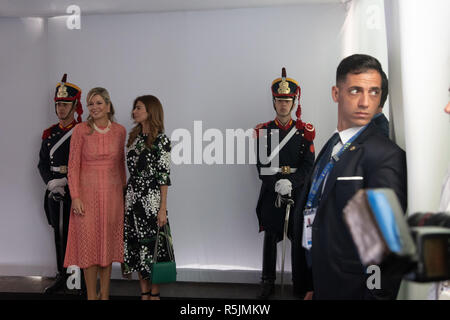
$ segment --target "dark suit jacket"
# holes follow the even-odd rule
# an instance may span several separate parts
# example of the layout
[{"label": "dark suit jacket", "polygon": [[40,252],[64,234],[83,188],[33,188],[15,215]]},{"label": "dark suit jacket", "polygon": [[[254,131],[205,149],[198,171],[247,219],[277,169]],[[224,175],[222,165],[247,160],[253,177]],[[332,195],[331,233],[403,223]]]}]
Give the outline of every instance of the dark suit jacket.
[{"label": "dark suit jacket", "polygon": [[[352,144],[355,148],[349,148],[341,157],[329,174],[312,228],[312,270],[307,268],[304,250],[301,243],[303,226],[303,210],[311,184],[311,177],[295,203],[294,212],[294,239],[292,247],[292,253],[294,290],[299,294],[313,290],[315,299],[396,299],[401,279],[388,274],[381,268],[381,290],[368,290],[366,284],[368,276],[365,269],[361,263],[355,246],[342,216],[344,208],[350,198],[361,188],[392,188],[398,197],[403,209],[406,210],[407,202],[407,180],[405,152],[383,134],[372,121]],[[340,180],[339,177],[355,177],[362,177],[362,180]],[[316,165],[326,147],[325,145],[317,159]]]},{"label": "dark suit jacket", "polygon": [[381,113],[375,115],[372,120],[382,132],[385,136],[389,138],[389,122],[383,113]]}]

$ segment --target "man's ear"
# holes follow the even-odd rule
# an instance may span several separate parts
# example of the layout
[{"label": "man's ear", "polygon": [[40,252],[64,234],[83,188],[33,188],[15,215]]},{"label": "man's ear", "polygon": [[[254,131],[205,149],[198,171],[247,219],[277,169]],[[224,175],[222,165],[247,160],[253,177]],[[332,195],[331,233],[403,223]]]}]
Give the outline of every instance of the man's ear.
[{"label": "man's ear", "polygon": [[333,86],[332,89],[332,93],[331,91],[333,101],[337,103],[338,102],[339,94],[339,88],[337,86]]}]

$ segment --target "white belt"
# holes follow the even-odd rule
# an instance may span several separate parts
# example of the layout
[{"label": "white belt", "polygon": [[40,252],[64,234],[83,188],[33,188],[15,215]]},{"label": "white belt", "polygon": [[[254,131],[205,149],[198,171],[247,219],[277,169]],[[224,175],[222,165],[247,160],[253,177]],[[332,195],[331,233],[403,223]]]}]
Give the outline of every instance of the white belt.
[{"label": "white belt", "polygon": [[50,170],[53,172],[58,172],[62,174],[66,174],[67,172],[67,166],[57,166],[59,167],[50,166]]},{"label": "white belt", "polygon": [[278,168],[279,167],[274,167],[264,168],[268,170],[273,174],[280,173],[286,174],[295,173],[297,170],[297,168],[291,168],[287,166],[286,167],[282,167]]}]

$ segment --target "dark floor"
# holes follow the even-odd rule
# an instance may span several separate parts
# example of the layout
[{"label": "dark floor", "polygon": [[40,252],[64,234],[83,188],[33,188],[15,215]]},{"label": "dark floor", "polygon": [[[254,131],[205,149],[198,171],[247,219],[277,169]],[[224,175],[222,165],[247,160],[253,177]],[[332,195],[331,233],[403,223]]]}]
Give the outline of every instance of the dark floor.
[{"label": "dark floor", "polygon": [[[259,292],[259,284],[253,284],[213,283],[197,282],[178,282],[174,283],[161,285],[161,299],[169,299],[256,299]],[[84,299],[84,297],[65,292],[61,290],[52,295],[45,295],[43,290],[53,282],[53,278],[33,277],[0,277],[0,299]],[[110,291],[110,296],[112,300],[121,299],[125,300],[130,299],[140,299],[140,292],[138,280],[111,280]],[[285,285],[282,295],[280,286],[276,286],[275,293],[270,300],[290,300],[297,299],[292,295],[292,285]]]}]

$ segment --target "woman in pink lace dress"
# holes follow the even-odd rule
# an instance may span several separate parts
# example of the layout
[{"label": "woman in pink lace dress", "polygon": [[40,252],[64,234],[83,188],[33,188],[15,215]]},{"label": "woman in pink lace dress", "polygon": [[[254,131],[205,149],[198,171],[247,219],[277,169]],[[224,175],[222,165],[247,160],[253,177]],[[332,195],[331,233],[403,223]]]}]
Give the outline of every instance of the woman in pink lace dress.
[{"label": "woman in pink lace dress", "polygon": [[[123,191],[126,184],[124,149],[126,134],[125,128],[113,121],[114,110],[107,90],[103,88],[94,88],[88,93],[87,100],[88,109],[90,114],[86,122],[79,124],[74,130],[71,140],[68,174],[69,187],[72,199],[72,214],[70,220],[68,240],[64,266],[76,265],[83,269],[87,288],[87,299],[99,299],[105,300],[109,298],[109,287],[112,262],[123,262],[123,226],[124,214]],[[96,294],[97,275],[100,274],[100,297]]]}]

